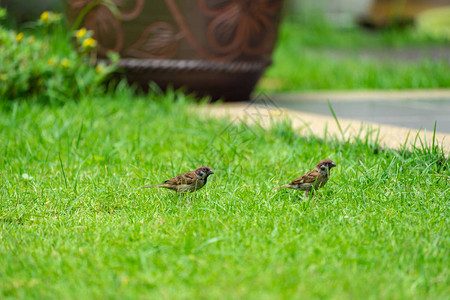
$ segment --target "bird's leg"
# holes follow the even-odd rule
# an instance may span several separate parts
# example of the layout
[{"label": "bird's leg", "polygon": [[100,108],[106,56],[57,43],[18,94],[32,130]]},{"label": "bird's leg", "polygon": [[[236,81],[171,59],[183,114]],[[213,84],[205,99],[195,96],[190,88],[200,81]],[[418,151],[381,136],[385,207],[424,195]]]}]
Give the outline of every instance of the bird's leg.
[{"label": "bird's leg", "polygon": [[308,200],[309,196],[309,192],[307,189],[305,192],[305,198],[307,198]]},{"label": "bird's leg", "polygon": [[300,202],[303,201],[304,199],[308,199],[309,195],[309,192],[307,191],[305,191],[305,193],[303,197],[301,196],[300,195],[298,199]]}]

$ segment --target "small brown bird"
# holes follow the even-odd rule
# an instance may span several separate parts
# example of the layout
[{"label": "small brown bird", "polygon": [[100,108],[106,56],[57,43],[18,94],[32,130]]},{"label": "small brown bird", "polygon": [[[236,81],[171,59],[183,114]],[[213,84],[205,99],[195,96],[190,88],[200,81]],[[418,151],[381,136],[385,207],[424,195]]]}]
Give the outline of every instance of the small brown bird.
[{"label": "small brown bird", "polygon": [[317,190],[326,184],[329,178],[331,168],[336,167],[333,161],[329,159],[325,159],[316,164],[316,169],[312,170],[305,174],[299,177],[294,180],[289,184],[278,187],[277,189],[288,188],[297,189],[295,190],[305,191],[305,196],[308,197],[311,190]]},{"label": "small brown bird", "polygon": [[148,188],[159,187],[169,189],[176,191],[180,193],[194,192],[200,189],[206,184],[208,176],[214,174],[211,168],[207,166],[202,166],[197,169],[174,177],[168,180],[164,181],[164,184],[145,186],[139,188]]}]

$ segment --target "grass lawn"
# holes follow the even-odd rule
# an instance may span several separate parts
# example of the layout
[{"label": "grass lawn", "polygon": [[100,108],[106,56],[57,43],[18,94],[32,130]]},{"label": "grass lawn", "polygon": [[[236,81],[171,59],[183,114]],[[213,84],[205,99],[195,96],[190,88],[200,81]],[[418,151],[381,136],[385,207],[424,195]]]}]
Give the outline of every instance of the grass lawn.
[{"label": "grass lawn", "polygon": [[278,43],[273,56],[273,65],[267,70],[263,79],[258,86],[259,90],[268,91],[330,90],[357,89],[407,89],[430,88],[450,88],[450,65],[448,58],[442,59],[431,59],[430,55],[421,59],[402,59],[402,50],[406,53],[416,50],[426,52],[434,47],[440,47],[444,49],[450,49],[449,41],[433,39],[419,34],[412,29],[392,30],[377,32],[356,29],[338,30],[323,22],[317,21],[312,21],[301,24],[290,21],[286,21],[281,25]]},{"label": "grass lawn", "polygon": [[[418,149],[412,153],[381,150],[370,137],[343,142],[331,137],[302,136],[292,130],[288,124],[278,124],[265,131],[256,126],[230,125],[224,120],[215,120],[190,112],[191,105],[183,94],[151,95],[145,98],[134,96],[126,89],[119,89],[115,94],[58,106],[42,105],[23,102],[0,106],[0,298],[79,299],[88,298],[137,299],[227,298],[264,299],[306,299],[310,298],[355,299],[446,299],[450,293],[449,252],[449,164],[438,149]],[[300,193],[291,190],[273,191],[274,187],[286,183],[313,167],[321,158],[332,158],[337,164],[329,182],[312,200],[296,201]],[[167,190],[134,190],[139,186],[158,183],[175,175],[195,168],[200,165],[210,165],[215,172],[205,188],[192,195],[181,197]]]}]

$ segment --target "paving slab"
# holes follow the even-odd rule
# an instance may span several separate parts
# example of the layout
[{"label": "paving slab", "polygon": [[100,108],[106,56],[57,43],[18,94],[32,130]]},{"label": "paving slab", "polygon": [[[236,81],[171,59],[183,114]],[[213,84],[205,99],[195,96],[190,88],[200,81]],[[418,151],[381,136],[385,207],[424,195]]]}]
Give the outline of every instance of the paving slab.
[{"label": "paving slab", "polygon": [[[206,114],[217,117],[226,117],[232,120],[240,120],[250,123],[259,123],[264,126],[270,126],[271,122],[288,118],[291,122],[294,129],[303,135],[313,134],[319,137],[323,137],[325,133],[344,139],[355,137],[364,137],[370,133],[374,139],[378,134],[378,141],[382,146],[393,149],[399,149],[405,146],[410,149],[415,145],[420,147],[420,142],[432,146],[434,136],[435,140],[443,149],[447,157],[450,152],[450,133],[448,129],[450,106],[450,90],[436,90],[434,91],[374,92],[299,93],[293,94],[257,95],[253,101],[209,105],[205,107]],[[328,107],[328,98],[333,107],[344,135],[340,130]],[[437,131],[433,133],[435,120],[437,120]]]},{"label": "paving slab", "polygon": [[417,129],[424,129],[428,131],[433,131],[436,122],[436,128],[438,132],[450,133],[450,89],[446,90],[395,91],[369,92],[371,91],[346,92],[309,93],[275,94],[270,96],[274,103],[281,107],[297,111],[315,113],[332,117],[328,102],[329,101],[334,111],[338,118],[354,119],[367,122],[385,124]]}]

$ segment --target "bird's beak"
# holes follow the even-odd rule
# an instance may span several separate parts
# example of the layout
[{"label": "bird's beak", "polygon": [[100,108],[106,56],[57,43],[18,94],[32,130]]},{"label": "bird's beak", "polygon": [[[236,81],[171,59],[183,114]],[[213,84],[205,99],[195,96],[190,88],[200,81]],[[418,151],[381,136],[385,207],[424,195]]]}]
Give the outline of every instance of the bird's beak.
[{"label": "bird's beak", "polygon": [[332,163],[330,163],[330,167],[333,168],[331,167],[336,167],[336,164]]},{"label": "bird's beak", "polygon": [[209,174],[214,174],[214,171],[211,170],[210,169]]}]

